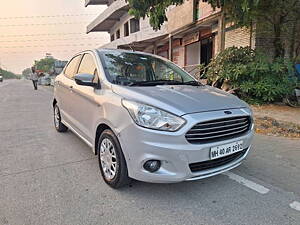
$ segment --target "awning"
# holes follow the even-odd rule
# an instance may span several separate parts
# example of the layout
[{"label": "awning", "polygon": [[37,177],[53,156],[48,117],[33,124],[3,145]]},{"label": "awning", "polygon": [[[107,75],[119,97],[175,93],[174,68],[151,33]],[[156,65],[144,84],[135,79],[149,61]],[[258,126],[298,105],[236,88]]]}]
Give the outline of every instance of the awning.
[{"label": "awning", "polygon": [[147,39],[140,41],[130,42],[132,43],[118,45],[118,48],[123,49],[132,49],[136,51],[142,51],[150,46],[152,46],[153,48],[154,43],[158,42],[162,40],[165,40],[168,36],[168,34],[164,34],[164,35],[157,36],[153,38]]},{"label": "awning", "polygon": [[85,5],[86,7],[90,5],[104,5],[108,4],[108,0],[85,0]]},{"label": "awning", "polygon": [[87,33],[100,31],[104,31],[109,32],[112,27],[114,26],[117,21],[120,21],[120,17],[122,16],[126,13],[128,13],[129,7],[128,3],[123,0],[119,0],[114,2],[102,13],[87,27]]}]

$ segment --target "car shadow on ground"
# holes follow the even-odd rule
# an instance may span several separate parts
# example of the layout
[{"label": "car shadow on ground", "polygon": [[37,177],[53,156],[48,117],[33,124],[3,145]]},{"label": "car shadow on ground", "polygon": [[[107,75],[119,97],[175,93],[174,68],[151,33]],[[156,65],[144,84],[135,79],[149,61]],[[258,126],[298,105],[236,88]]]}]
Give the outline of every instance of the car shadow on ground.
[{"label": "car shadow on ground", "polygon": [[187,181],[176,183],[159,184],[155,183],[149,183],[133,180],[130,185],[116,191],[125,196],[132,197],[139,197],[141,193],[145,197],[153,198],[153,197],[157,196],[158,200],[163,200],[165,197],[169,199],[170,195],[174,195],[177,199],[179,194],[184,198],[182,200],[190,199],[191,200],[195,198],[185,198],[189,196],[192,197],[192,196],[197,197],[199,194],[207,197],[212,196],[210,197],[216,196],[216,192],[221,192],[227,189],[225,188],[232,189],[232,182],[228,178],[223,175],[218,175],[216,176],[196,181]]}]

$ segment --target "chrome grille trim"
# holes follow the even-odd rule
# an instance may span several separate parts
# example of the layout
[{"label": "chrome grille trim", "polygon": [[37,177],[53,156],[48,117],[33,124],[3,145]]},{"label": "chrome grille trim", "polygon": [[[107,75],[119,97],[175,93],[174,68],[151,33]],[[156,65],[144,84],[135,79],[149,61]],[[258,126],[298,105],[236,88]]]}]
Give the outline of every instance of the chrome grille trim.
[{"label": "chrome grille trim", "polygon": [[199,123],[197,124],[188,131],[185,136],[188,142],[195,144],[200,143],[204,143],[217,141],[223,139],[233,138],[246,132],[251,129],[251,118],[248,116],[241,117],[235,117],[220,119]]},{"label": "chrome grille trim", "polygon": [[195,136],[200,136],[212,134],[215,134],[224,132],[236,130],[240,130],[244,128],[247,128],[248,126],[248,124],[244,125],[245,126],[230,129],[222,130],[213,132],[201,133],[202,134],[196,133],[190,134],[186,134],[186,137]]},{"label": "chrome grille trim", "polygon": [[[240,125],[245,125],[249,122],[246,121],[244,122],[243,122],[235,124],[225,125],[221,127],[225,127],[224,128]],[[217,129],[214,127],[210,128],[202,128],[200,129],[196,128],[198,129],[193,129],[193,131],[197,131],[208,130]]]},{"label": "chrome grille trim", "polygon": [[206,125],[204,126],[209,125],[213,125],[223,123],[230,122],[243,121],[245,122],[247,118],[243,118],[239,119],[235,119],[223,121],[213,122],[206,122],[199,124],[198,123],[195,127],[201,126]]}]

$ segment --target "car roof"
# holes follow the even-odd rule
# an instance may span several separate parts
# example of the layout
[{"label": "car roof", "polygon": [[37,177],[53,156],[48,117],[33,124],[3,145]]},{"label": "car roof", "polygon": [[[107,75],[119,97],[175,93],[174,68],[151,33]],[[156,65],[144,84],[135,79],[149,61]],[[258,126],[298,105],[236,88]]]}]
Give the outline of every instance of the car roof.
[{"label": "car roof", "polygon": [[96,49],[87,49],[83,51],[77,53],[76,55],[83,54],[89,52],[93,52],[95,54],[104,53],[102,52],[122,53],[130,53],[139,54],[145,56],[145,55],[154,57],[159,58],[163,60],[169,60],[161,56],[149,53],[138,51],[128,50],[122,49],[106,48],[98,48]]},{"label": "car roof", "polygon": [[152,56],[154,55],[149,53],[138,51],[128,50],[122,49],[106,48],[99,48],[97,49],[88,49],[78,52],[77,55],[79,54],[83,54],[90,51],[95,52],[101,53],[102,52],[109,52],[109,51],[117,53],[123,52],[128,53],[132,53],[144,55],[152,55]]},{"label": "car roof", "polygon": [[101,53],[102,52],[107,52],[109,51],[117,53],[132,53],[144,55],[149,55],[153,56],[153,54],[148,53],[139,51],[127,50],[123,49],[119,49],[105,48],[100,48],[95,50]]}]

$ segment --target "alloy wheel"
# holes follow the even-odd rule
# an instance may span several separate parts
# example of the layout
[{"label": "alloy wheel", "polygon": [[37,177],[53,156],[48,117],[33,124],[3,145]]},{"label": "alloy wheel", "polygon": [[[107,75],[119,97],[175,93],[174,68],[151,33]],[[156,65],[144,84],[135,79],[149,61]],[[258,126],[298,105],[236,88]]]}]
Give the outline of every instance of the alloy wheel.
[{"label": "alloy wheel", "polygon": [[115,148],[112,142],[108,138],[104,138],[101,143],[100,150],[100,155],[101,165],[105,178],[110,181],[114,179],[116,175],[117,167],[117,160]]},{"label": "alloy wheel", "polygon": [[60,119],[60,115],[59,110],[57,106],[55,106],[54,111],[54,119],[55,127],[58,128],[59,127]]}]

